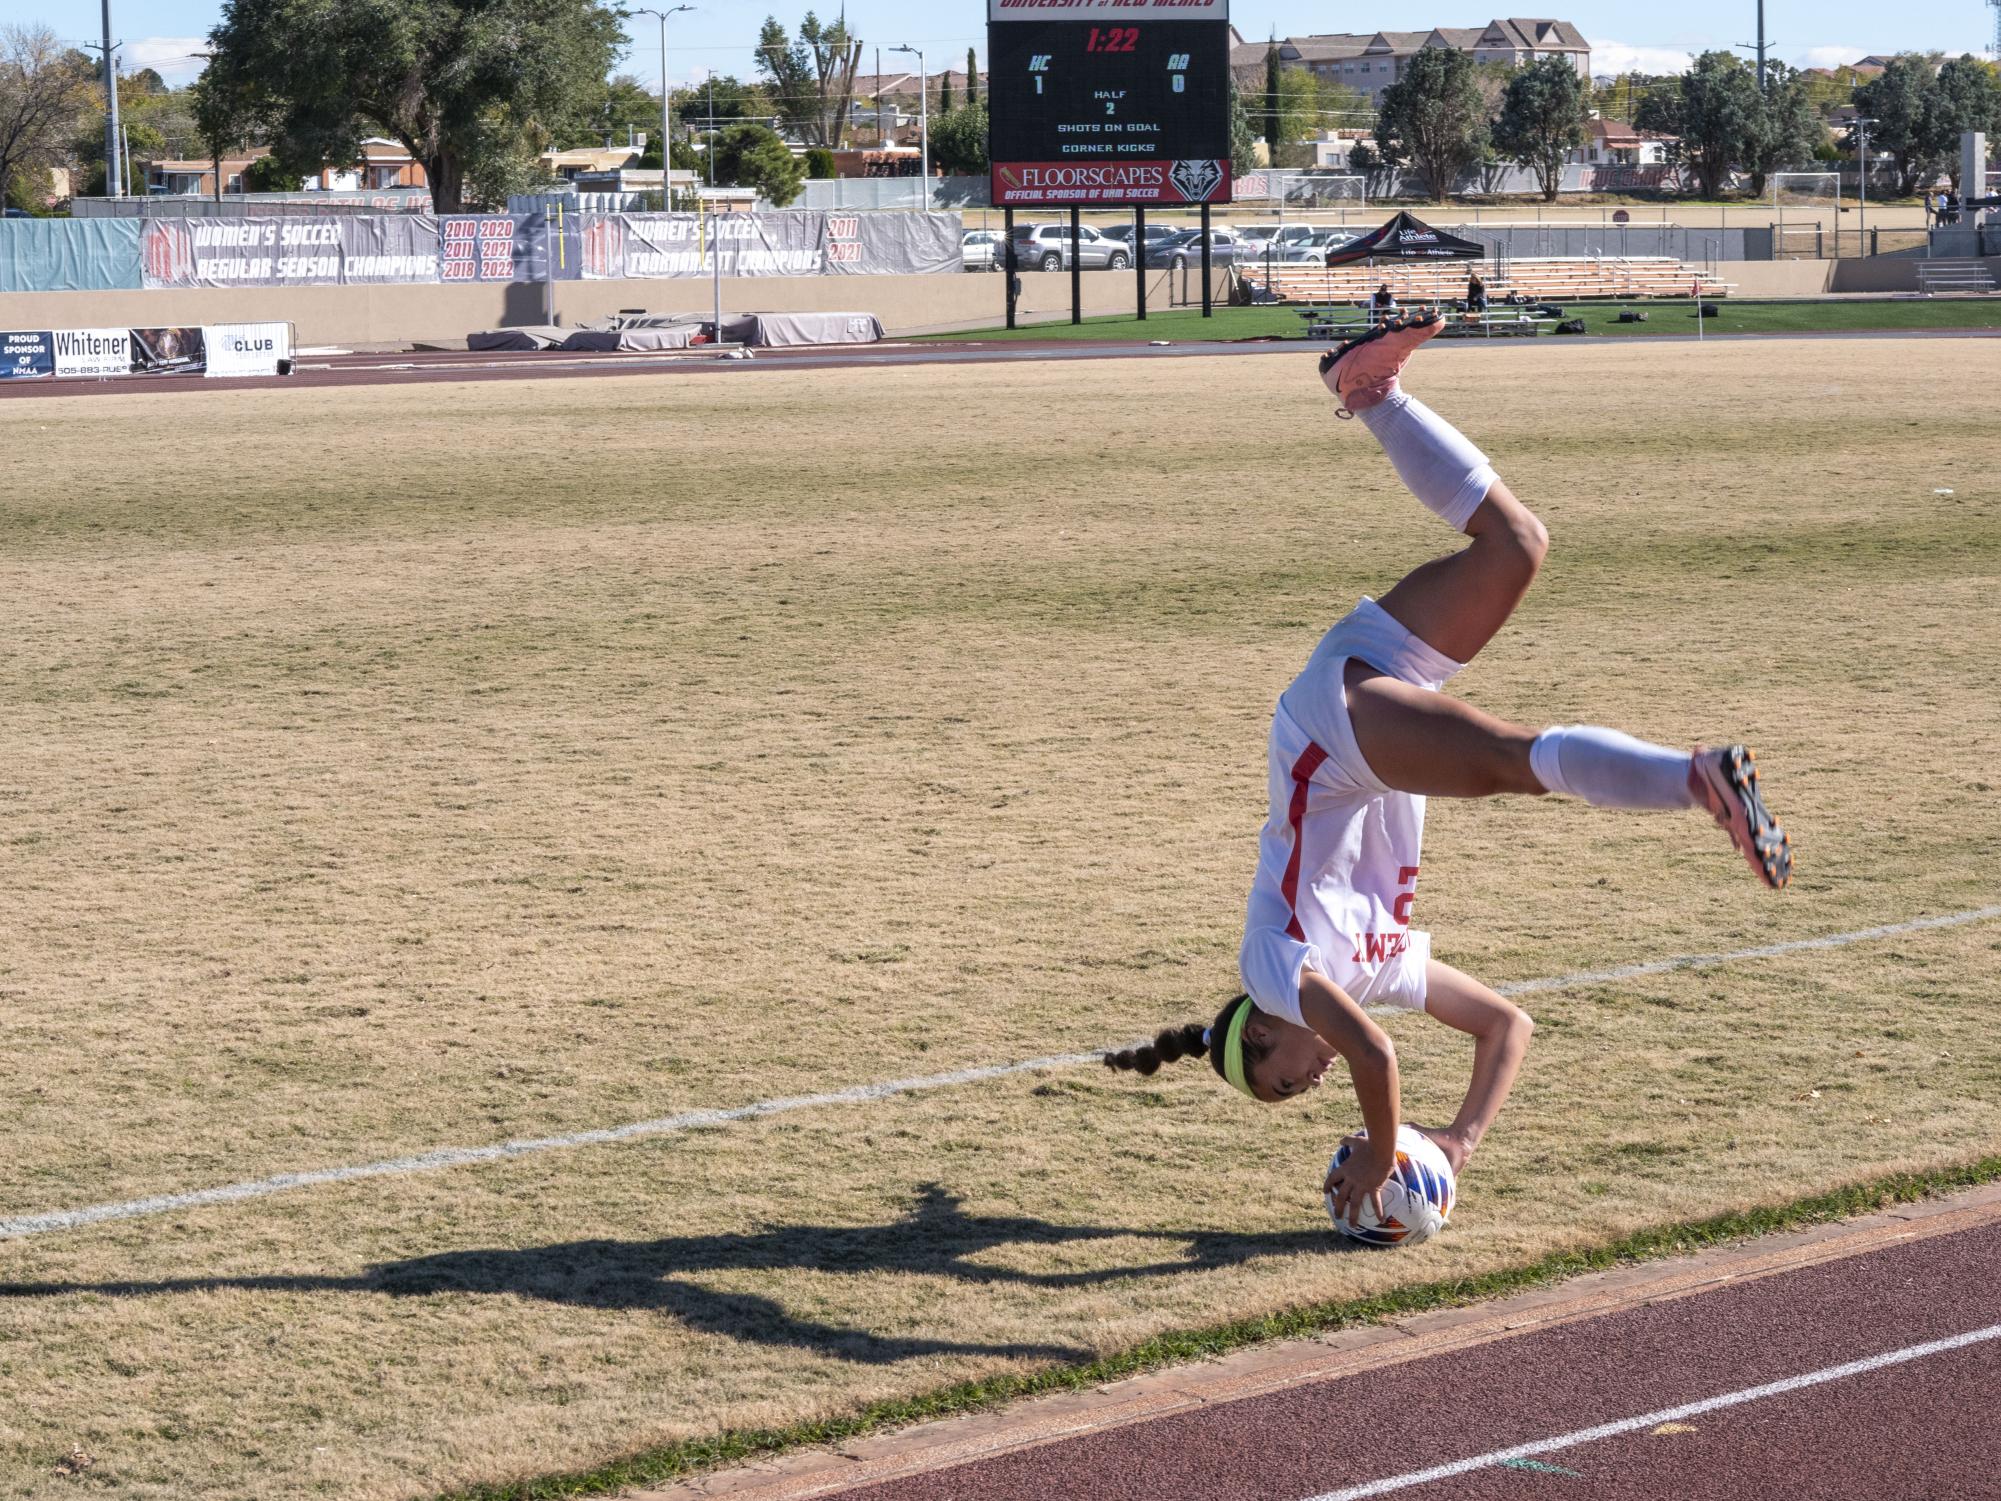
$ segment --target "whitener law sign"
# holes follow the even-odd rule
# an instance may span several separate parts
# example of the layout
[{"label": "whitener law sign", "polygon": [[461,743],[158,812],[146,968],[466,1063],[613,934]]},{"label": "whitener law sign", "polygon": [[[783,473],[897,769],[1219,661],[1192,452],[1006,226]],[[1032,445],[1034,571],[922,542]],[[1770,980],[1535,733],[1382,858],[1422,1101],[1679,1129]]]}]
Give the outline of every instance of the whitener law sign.
[{"label": "whitener law sign", "polygon": [[0,380],[43,379],[101,379],[137,375],[151,376],[181,374],[228,378],[274,376],[290,368],[294,332],[289,322],[179,327],[0,331]]}]

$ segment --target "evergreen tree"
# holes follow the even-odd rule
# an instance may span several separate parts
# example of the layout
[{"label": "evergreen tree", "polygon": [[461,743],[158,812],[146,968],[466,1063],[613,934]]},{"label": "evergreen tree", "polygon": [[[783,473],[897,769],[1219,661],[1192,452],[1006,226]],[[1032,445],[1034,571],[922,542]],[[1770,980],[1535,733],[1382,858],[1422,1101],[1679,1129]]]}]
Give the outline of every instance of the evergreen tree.
[{"label": "evergreen tree", "polygon": [[1461,174],[1480,159],[1488,141],[1488,119],[1470,55],[1445,47],[1424,47],[1409,62],[1402,76],[1382,92],[1375,133],[1386,160],[1409,159],[1426,178],[1435,201],[1442,201],[1452,193]]},{"label": "evergreen tree", "polygon": [[1729,52],[1713,51],[1699,55],[1689,73],[1649,92],[1635,112],[1635,125],[1640,129],[1678,137],[1680,159],[1696,175],[1703,196],[1715,200],[1724,190],[1732,167],[1749,156],[1764,107],[1752,71],[1739,59]]},{"label": "evergreen tree", "polygon": [[1549,57],[1519,69],[1508,79],[1493,133],[1493,146],[1499,155],[1535,172],[1545,201],[1555,202],[1561,188],[1564,166],[1571,151],[1584,143],[1588,104],[1588,85],[1567,58]]}]

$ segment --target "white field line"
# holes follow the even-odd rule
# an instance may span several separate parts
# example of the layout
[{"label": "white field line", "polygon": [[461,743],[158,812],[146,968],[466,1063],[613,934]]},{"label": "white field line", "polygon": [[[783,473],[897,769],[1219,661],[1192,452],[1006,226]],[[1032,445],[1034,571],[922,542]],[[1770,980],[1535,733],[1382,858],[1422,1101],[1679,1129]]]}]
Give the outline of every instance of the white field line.
[{"label": "white field line", "polygon": [[[699,1110],[606,1128],[471,1147],[440,1147],[407,1156],[368,1163],[295,1172],[176,1194],[0,1218],[0,1239],[79,1229],[94,1224],[253,1199],[314,1186],[508,1160],[544,1152],[638,1140],[824,1106],[872,1103],[897,1096],[959,1086],[1037,1070],[1074,1067],[1097,1062],[1101,1052],[1052,1056],[856,1086],[834,1092],[771,1099],[728,1109]],[[1686,956],[1613,969],[1517,982],[1497,987],[1506,996],[1605,983],[1640,976],[1837,947],[1932,929],[1959,926],[2001,917],[2001,905],[1726,953]]]},{"label": "white field line", "polygon": [[2001,1338],[2001,1324],[1987,1327],[1753,1387],[1580,1430],[1552,1438],[1528,1442],[1461,1460],[1313,1496],[1310,1501],[1354,1501],[1394,1493],[1534,1456],[1551,1453],[1835,1381]]}]

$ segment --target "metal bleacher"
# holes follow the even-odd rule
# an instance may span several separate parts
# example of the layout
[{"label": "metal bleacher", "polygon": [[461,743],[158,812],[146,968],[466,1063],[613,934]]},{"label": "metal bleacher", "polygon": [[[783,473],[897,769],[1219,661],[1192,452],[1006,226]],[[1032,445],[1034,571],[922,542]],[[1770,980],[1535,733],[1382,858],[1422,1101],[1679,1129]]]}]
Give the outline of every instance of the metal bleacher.
[{"label": "metal bleacher", "polygon": [[[1599,298],[1726,296],[1730,284],[1697,267],[1672,257],[1513,258],[1479,265],[1491,305],[1515,301],[1551,301]],[[1281,301],[1326,305],[1363,303],[1386,281],[1400,304],[1446,302],[1465,296],[1468,262],[1319,267],[1308,264],[1273,265],[1269,269],[1252,262],[1244,277]]]},{"label": "metal bleacher", "polygon": [[1995,279],[1984,261],[1976,259],[1937,259],[1921,261],[1918,267],[1919,293],[1925,296],[1993,293],[1996,289]]}]

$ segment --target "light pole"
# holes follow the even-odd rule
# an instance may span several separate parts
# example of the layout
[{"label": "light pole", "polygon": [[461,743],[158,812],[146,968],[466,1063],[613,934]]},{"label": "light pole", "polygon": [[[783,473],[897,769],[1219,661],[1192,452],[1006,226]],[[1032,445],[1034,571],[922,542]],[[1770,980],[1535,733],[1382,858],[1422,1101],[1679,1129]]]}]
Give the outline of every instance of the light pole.
[{"label": "light pole", "polygon": [[1858,256],[1868,255],[1866,231],[1867,183],[1869,160],[1867,149],[1867,130],[1870,125],[1880,123],[1875,118],[1857,116],[1856,122],[1858,137],[1858,154],[1860,159],[1859,202]]},{"label": "light pole", "polygon": [[670,186],[671,182],[671,93],[667,64],[667,18],[674,14],[693,11],[695,7],[683,4],[665,10],[643,7],[637,9],[634,13],[654,15],[659,20],[662,85],[662,135],[661,144],[662,166],[662,212],[671,210]]},{"label": "light pole", "polygon": [[920,101],[920,174],[923,184],[923,207],[927,212],[931,206],[931,190],[928,149],[928,77],[923,50],[905,45],[889,48],[893,52],[915,54],[919,63]]}]

